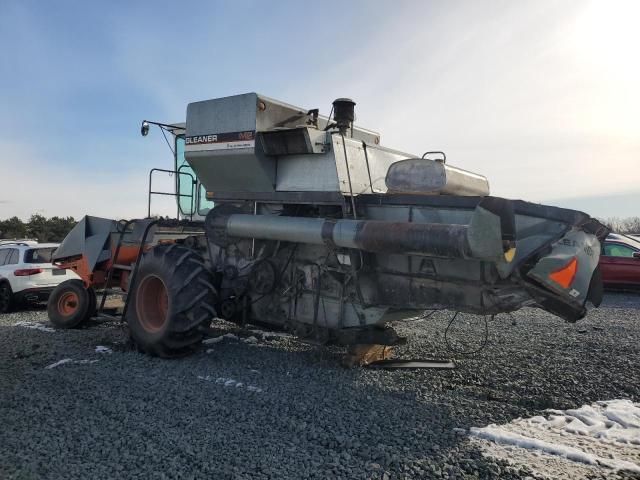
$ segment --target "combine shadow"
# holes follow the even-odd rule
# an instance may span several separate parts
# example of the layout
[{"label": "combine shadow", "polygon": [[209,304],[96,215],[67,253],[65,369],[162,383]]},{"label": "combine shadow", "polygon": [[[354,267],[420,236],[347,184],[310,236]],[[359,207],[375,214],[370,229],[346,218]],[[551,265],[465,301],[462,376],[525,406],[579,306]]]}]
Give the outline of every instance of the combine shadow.
[{"label": "combine shadow", "polygon": [[[92,463],[86,459],[86,449],[109,452],[116,444],[146,445],[134,455],[120,456],[116,460],[128,477],[151,477],[160,472],[187,472],[194,477],[227,478],[444,478],[445,473],[450,478],[502,478],[498,466],[504,471],[506,464],[487,461],[459,430],[473,426],[465,411],[478,406],[453,406],[439,398],[425,398],[423,389],[415,389],[416,373],[342,368],[337,365],[340,351],[280,340],[257,346],[236,341],[218,343],[214,354],[200,353],[180,360],[170,361],[116,352],[108,360],[117,359],[116,355],[126,355],[127,367],[114,370],[106,360],[92,365],[62,367],[50,371],[39,368],[8,389],[0,389],[1,445],[8,445],[0,461],[0,472],[18,469],[27,478],[66,478],[72,465],[74,474],[88,478],[102,476],[102,466],[112,470],[114,465]],[[197,378],[206,375],[236,379],[262,387],[259,393]],[[56,446],[65,456],[50,456],[48,439],[56,439]],[[26,462],[23,451],[35,458],[47,458],[48,462]],[[101,426],[99,435],[87,427],[87,423]],[[41,440],[33,443],[31,433]]]}]

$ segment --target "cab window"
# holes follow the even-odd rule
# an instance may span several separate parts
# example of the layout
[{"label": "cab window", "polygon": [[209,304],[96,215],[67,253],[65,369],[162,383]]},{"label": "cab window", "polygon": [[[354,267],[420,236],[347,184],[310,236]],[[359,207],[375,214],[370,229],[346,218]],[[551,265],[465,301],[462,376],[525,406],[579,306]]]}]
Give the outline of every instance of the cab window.
[{"label": "cab window", "polygon": [[[177,185],[177,193],[189,196],[177,197],[182,215],[189,215],[197,213],[203,216],[214,206],[214,202],[206,198],[206,189],[198,180],[197,185],[197,190],[193,188],[193,204],[190,195],[192,194],[192,178],[187,175],[182,175],[178,174],[176,179]],[[190,174],[197,180],[195,173],[185,158],[185,141],[183,136],[176,137],[176,171]]]},{"label": "cab window", "polygon": [[198,211],[199,215],[206,215],[212,207],[216,204],[212,201],[206,198],[206,191],[205,186],[199,183]]},{"label": "cab window", "polygon": [[635,250],[630,247],[624,245],[613,243],[605,243],[604,248],[604,255],[608,256],[617,257],[632,257]]}]

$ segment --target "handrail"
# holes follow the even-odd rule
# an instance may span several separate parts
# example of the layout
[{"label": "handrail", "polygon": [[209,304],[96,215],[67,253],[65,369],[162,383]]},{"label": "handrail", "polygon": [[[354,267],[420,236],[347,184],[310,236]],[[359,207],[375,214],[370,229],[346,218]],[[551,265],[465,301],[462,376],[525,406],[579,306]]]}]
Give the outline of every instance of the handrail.
[{"label": "handrail", "polygon": [[[195,178],[191,173],[178,170],[171,170],[156,168],[152,168],[149,173],[148,205],[148,209],[147,218],[151,218],[151,195],[164,195],[177,197],[177,213],[176,218],[179,219],[181,210],[180,207],[180,197],[191,197],[191,207],[188,219],[193,220],[193,216],[195,211],[195,188],[196,182]],[[154,172],[162,172],[177,175],[187,175],[191,180],[191,194],[189,195],[180,193],[179,189],[175,192],[160,192],[152,190],[152,180]]]}]

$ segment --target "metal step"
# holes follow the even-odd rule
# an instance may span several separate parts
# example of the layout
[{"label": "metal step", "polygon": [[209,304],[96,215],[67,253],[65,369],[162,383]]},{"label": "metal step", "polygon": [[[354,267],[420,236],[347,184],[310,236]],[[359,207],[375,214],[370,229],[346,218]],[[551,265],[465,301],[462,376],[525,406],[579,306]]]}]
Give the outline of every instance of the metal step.
[{"label": "metal step", "polygon": [[104,313],[105,312],[98,312],[95,316],[95,318],[100,319],[105,319],[110,320],[121,321],[123,317],[119,316],[116,316]]},{"label": "metal step", "polygon": [[121,270],[132,271],[133,269],[133,267],[129,265],[118,264],[114,264],[113,263],[112,268]]},{"label": "metal step", "polygon": [[123,290],[111,289],[105,289],[100,291],[100,295],[119,295],[123,297],[127,297],[127,292],[121,291]]}]

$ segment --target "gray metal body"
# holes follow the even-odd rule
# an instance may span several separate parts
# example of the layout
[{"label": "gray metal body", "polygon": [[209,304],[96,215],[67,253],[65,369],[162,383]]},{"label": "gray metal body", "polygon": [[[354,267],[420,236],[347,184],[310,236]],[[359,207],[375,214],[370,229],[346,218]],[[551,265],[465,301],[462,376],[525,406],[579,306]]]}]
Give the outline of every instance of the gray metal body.
[{"label": "gray metal body", "polygon": [[[213,266],[220,274],[221,309],[229,318],[239,315],[290,329],[301,335],[347,343],[393,343],[382,326],[426,308],[444,308],[490,315],[515,310],[525,305],[538,306],[573,321],[583,316],[599,253],[599,240],[606,228],[579,212],[490,197],[487,178],[454,166],[381,146],[379,134],[356,126],[340,130],[325,117],[314,118],[311,112],[254,93],[190,104],[187,110],[185,157],[217,206],[208,214],[205,226]],[[569,254],[581,264],[569,289],[555,284],[549,275],[566,264]],[[563,242],[570,242],[569,253],[556,253]]]},{"label": "gray metal body", "polygon": [[388,192],[386,180],[389,167],[400,160],[412,159],[430,169],[430,174],[422,176],[428,181],[414,189],[426,194],[489,195],[489,184],[483,176],[430,160],[416,159],[413,155],[380,146],[380,134],[354,126],[344,136],[333,129],[326,130],[328,119],[319,115],[316,125],[312,124],[307,110],[282,103],[253,93],[189,104],[187,112],[185,157],[207,190],[213,193],[213,198],[229,198],[229,194],[257,194],[270,195],[294,192],[316,192],[354,196],[365,194],[383,194]]},{"label": "gray metal body", "polygon": [[[585,316],[587,299],[598,305],[602,283],[597,271],[600,243],[609,230],[585,213],[488,196],[490,187],[485,177],[444,163],[382,147],[377,133],[354,126],[337,128],[328,117],[252,93],[189,104],[185,129],[185,157],[216,206],[206,216],[203,235],[188,241],[189,247],[199,249],[215,277],[219,298],[218,315],[232,320],[260,322],[285,328],[303,337],[345,344],[392,344],[399,341],[388,322],[414,316],[418,310],[443,308],[480,314],[496,314],[530,306],[542,308],[572,322]],[[104,238],[91,239],[87,230],[87,241],[68,240],[91,249]]]},{"label": "gray metal body", "polygon": [[[284,217],[273,205],[258,208],[257,215],[222,209],[218,217],[214,210],[208,218],[208,238],[218,250],[215,256],[221,271],[229,267],[235,272],[221,283],[221,297],[234,301],[237,291],[246,291],[249,297],[249,318],[291,329],[304,336],[322,336],[343,343],[368,343],[363,339],[391,321],[414,316],[419,309],[442,308],[479,314],[495,314],[517,310],[524,306],[537,306],[571,321],[581,318],[586,312],[584,304],[589,296],[592,276],[597,264],[601,226],[587,216],[573,211],[508,200],[515,228],[512,250],[505,247],[499,217],[482,210],[479,197],[414,197],[385,202],[385,197],[371,197],[357,205],[364,220]],[[551,270],[563,267],[572,257],[577,257],[580,267],[570,288],[561,288],[547,277]],[[362,225],[391,226],[386,241],[369,244]],[[252,277],[264,270],[266,262],[273,275],[272,285],[255,289]],[[562,255],[555,254],[558,248],[569,249]],[[387,340],[374,335],[376,344]],[[421,232],[417,239],[411,232]]]}]

